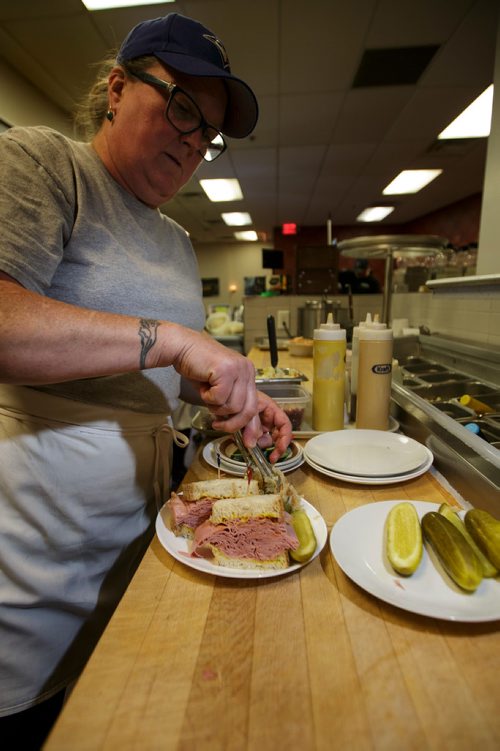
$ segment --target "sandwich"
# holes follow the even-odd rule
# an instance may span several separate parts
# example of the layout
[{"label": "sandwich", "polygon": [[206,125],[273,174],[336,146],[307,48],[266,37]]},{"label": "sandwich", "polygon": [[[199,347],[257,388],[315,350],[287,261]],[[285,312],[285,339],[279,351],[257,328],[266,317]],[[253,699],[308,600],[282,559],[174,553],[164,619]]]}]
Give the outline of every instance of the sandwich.
[{"label": "sandwich", "polygon": [[266,494],[237,498],[217,500],[213,502],[210,517],[195,528],[192,555],[208,558],[220,566],[243,569],[285,569],[290,565],[289,551],[298,548],[299,542],[292,525],[291,518],[284,508],[282,496],[278,494]]},{"label": "sandwich", "polygon": [[259,482],[255,479],[249,481],[245,479],[227,478],[228,479],[207,480],[189,483],[185,484],[182,489],[182,493],[172,493],[166,504],[166,509],[170,517],[170,526],[175,535],[192,539],[196,528],[211,516],[213,501],[230,498],[244,498],[251,495],[255,496],[261,493]]}]

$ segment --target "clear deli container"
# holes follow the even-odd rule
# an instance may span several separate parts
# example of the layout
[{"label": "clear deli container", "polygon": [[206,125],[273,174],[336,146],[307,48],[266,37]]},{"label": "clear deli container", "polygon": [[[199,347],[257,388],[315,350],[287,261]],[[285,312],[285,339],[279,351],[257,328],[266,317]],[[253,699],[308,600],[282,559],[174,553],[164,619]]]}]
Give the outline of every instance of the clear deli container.
[{"label": "clear deli container", "polygon": [[282,384],[263,384],[258,386],[258,389],[272,397],[289,417],[293,430],[297,431],[301,429],[305,411],[311,400],[311,395],[303,388],[299,385],[293,384],[286,385]]}]

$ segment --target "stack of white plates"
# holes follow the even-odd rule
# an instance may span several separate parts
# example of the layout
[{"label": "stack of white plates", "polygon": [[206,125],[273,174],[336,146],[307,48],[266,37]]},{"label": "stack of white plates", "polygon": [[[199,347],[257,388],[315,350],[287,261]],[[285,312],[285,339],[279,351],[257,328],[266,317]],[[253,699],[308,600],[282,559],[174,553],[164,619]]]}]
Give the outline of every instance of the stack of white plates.
[{"label": "stack of white plates", "polygon": [[[244,476],[247,470],[247,466],[245,462],[241,460],[238,449],[232,437],[225,435],[206,444],[202,453],[204,459],[209,465],[226,473],[239,476]],[[283,458],[278,461],[275,466],[284,473],[292,471],[301,465],[304,461],[304,455],[302,447],[293,441],[288,448]]]},{"label": "stack of white plates", "polygon": [[433,461],[433,455],[430,450],[418,442],[404,435],[382,431],[363,429],[357,430],[345,430],[323,433],[310,439],[304,447],[304,458],[309,465],[318,471],[330,477],[348,482],[364,484],[387,484],[399,482],[417,477],[429,469]]}]

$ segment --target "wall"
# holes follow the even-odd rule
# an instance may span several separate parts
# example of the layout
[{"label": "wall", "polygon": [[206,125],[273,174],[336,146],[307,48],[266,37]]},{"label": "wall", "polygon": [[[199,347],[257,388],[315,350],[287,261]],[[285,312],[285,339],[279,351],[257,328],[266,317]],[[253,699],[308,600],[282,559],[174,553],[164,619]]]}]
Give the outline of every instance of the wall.
[{"label": "wall", "polygon": [[68,135],[72,134],[72,125],[66,113],[53,104],[25,79],[0,59],[0,118],[4,120],[10,125],[27,125],[42,124],[55,129]]},{"label": "wall", "polygon": [[[425,293],[400,293],[392,295],[392,318],[408,318],[411,327],[426,326],[431,332],[500,349],[500,284],[499,286],[444,289]],[[308,297],[291,295],[268,298],[253,297],[245,299],[245,352],[249,351],[257,339],[267,336],[266,319],[269,314],[274,315],[277,321],[279,310],[290,310],[291,328],[292,333],[297,333],[298,317],[298,309]],[[354,295],[353,303],[355,323],[365,319],[368,312],[374,315],[382,312],[382,295],[367,295]],[[347,300],[344,296],[340,300],[343,308],[347,308]]]},{"label": "wall", "polygon": [[484,193],[483,210],[481,218],[479,250],[478,258],[477,273],[482,275],[500,272],[499,233],[499,225],[498,216],[500,204],[500,182],[499,178],[500,166],[500,23],[498,29],[494,76],[494,95],[491,130],[488,142],[487,158],[484,183]]},{"label": "wall", "polygon": [[[195,246],[201,278],[218,278],[220,292],[218,296],[204,298],[205,305],[221,303],[230,303],[234,308],[242,304],[244,295],[244,276],[265,276],[268,280],[272,275],[272,271],[262,269],[262,245],[248,242],[239,243],[221,245],[209,243],[201,244]],[[237,291],[232,294],[229,290],[229,286],[233,284],[237,285]]]}]

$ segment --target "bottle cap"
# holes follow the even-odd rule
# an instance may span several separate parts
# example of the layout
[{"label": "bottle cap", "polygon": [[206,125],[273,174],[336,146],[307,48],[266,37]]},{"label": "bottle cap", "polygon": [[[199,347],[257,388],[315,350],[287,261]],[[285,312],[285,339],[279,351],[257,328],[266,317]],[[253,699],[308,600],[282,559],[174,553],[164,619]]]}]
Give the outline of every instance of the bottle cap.
[{"label": "bottle cap", "polygon": [[327,322],[320,325],[320,329],[314,329],[314,333],[313,338],[317,340],[346,340],[346,330],[341,328],[339,323],[334,323],[332,313],[328,313]]},{"label": "bottle cap", "polygon": [[360,328],[364,327],[371,324],[372,320],[371,313],[368,312],[365,321],[360,321],[358,324],[353,327],[352,332],[352,337],[357,337]]}]

